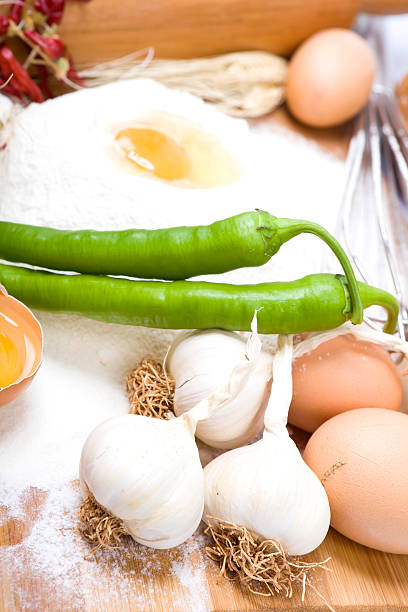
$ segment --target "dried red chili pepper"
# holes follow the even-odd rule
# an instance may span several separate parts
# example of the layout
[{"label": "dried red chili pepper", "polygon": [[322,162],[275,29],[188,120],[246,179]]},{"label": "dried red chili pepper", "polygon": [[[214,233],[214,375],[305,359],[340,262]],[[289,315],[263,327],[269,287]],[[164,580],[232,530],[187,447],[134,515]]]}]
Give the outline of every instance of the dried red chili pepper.
[{"label": "dried red chili pepper", "polygon": [[65,46],[61,39],[57,36],[44,36],[39,34],[33,30],[24,30],[24,34],[33,44],[37,45],[43,50],[54,60],[56,60],[63,56],[65,50]]},{"label": "dried red chili pepper", "polygon": [[48,82],[49,78],[49,74],[45,66],[40,65],[36,67],[39,75],[40,87],[46,99],[49,99],[53,97],[53,95],[49,87],[49,83]]},{"label": "dried red chili pepper", "polygon": [[22,93],[26,94],[33,102],[43,102],[43,96],[41,91],[31,78],[27,71],[18,61],[11,50],[5,43],[0,46],[0,70],[3,76],[7,79],[13,74],[13,87]]},{"label": "dried red chili pepper", "polygon": [[65,0],[36,0],[34,6],[35,10],[47,16],[47,23],[50,25],[54,24],[59,24],[61,21],[64,9],[65,4]]},{"label": "dried red chili pepper", "polygon": [[9,13],[9,18],[17,24],[20,22],[22,13],[23,6],[23,2],[18,2],[14,4],[13,5]]},{"label": "dried red chili pepper", "polygon": [[[13,97],[18,97],[24,104],[29,99],[36,102],[42,102],[44,97],[52,97],[48,84],[49,76],[53,75],[56,79],[71,85],[77,84],[85,88],[86,84],[78,74],[66,50],[65,44],[56,33],[57,25],[61,22],[66,0],[10,0],[11,9],[8,16],[0,16],[0,37],[7,38],[17,37],[25,42],[28,47],[34,48],[41,57],[41,63],[35,52],[27,57],[28,61],[26,70],[16,59],[8,45],[0,42],[0,86],[4,85],[3,92]],[[39,87],[33,80],[27,70],[35,70],[38,77]],[[7,78],[13,75],[12,84],[6,83]],[[84,3],[91,0],[75,0]],[[54,26],[51,30],[46,24]]]},{"label": "dried red chili pepper", "polygon": [[25,105],[27,103],[26,102],[21,92],[16,89],[13,84],[13,78],[8,81],[4,81],[4,80],[0,78],[0,92],[1,94],[5,94],[11,97],[18,99],[21,103]]},{"label": "dried red chili pepper", "polygon": [[9,27],[9,18],[5,16],[0,16],[0,35],[4,35],[7,34]]},{"label": "dried red chili pepper", "polygon": [[67,78],[78,85],[83,86],[81,87],[86,87],[86,84],[84,80],[79,76],[71,58],[69,58],[69,67],[67,73]]}]

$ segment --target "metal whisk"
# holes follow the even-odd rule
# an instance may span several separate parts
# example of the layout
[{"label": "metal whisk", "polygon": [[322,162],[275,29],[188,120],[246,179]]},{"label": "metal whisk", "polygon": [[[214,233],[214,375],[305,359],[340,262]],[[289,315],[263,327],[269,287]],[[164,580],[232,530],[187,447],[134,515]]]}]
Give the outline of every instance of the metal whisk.
[{"label": "metal whisk", "polygon": [[[346,162],[347,171],[346,186],[343,195],[338,226],[338,232],[361,279],[370,284],[387,284],[398,300],[400,308],[398,323],[398,333],[403,340],[407,337],[408,329],[408,138],[393,92],[380,84],[376,84],[366,109],[356,118]],[[371,238],[377,241],[377,246],[382,252],[382,258],[386,264],[386,274],[384,279],[384,270],[368,271],[370,264],[361,254],[361,238],[360,249],[354,236],[358,190],[363,186],[364,191],[363,206],[364,233],[372,232]],[[378,30],[373,30],[367,36],[375,46],[381,65],[381,40]],[[365,318],[366,323],[373,327],[378,327],[382,320],[378,315],[370,315]]]}]

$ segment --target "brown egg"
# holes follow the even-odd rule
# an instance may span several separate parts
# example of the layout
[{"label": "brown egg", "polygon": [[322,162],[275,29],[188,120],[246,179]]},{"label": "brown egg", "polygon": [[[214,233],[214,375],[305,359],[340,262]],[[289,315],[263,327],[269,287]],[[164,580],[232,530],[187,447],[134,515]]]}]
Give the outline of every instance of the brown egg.
[{"label": "brown egg", "polygon": [[337,125],[349,119],[363,108],[369,97],[375,73],[375,63],[374,56],[368,43],[356,33],[348,30],[335,28],[324,30],[313,35],[296,50],[290,62],[286,85],[286,99],[289,109],[298,120],[310,126],[325,127]]},{"label": "brown egg", "polygon": [[342,534],[363,545],[389,553],[408,554],[408,415],[383,409],[365,408],[337,415],[322,425],[311,437],[304,452],[304,460],[322,481],[329,499],[331,511],[331,525]]},{"label": "brown egg", "polygon": [[408,414],[408,360],[405,356],[400,362],[397,367],[399,372],[401,381],[402,389],[402,398],[401,402],[400,411]]},{"label": "brown egg", "polygon": [[372,407],[399,410],[401,404],[402,390],[401,381],[397,368],[386,350],[372,343],[354,339],[351,335],[337,337],[324,343],[313,351],[295,360],[293,367],[293,397],[289,413],[288,422],[311,433],[325,421],[339,413],[364,407]]},{"label": "brown egg", "polygon": [[[4,287],[0,284],[0,359],[2,383],[0,389],[0,406],[8,403],[20,395],[31,383],[41,364],[43,347],[43,337],[41,325],[30,310],[22,303],[8,294]],[[9,371],[10,377],[7,376],[7,368]]]}]

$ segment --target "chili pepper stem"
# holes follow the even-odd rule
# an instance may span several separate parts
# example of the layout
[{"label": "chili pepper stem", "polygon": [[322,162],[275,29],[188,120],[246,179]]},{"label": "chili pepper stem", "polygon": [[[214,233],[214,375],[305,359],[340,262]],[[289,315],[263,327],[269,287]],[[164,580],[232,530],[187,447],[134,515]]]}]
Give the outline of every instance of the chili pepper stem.
[{"label": "chili pepper stem", "polygon": [[356,278],[350,262],[344,250],[336,239],[330,233],[317,223],[301,220],[282,218],[278,218],[276,221],[280,238],[283,243],[302,233],[309,233],[317,236],[325,242],[331,249],[336,256],[342,266],[346,277],[351,299],[352,308],[350,320],[355,324],[361,323],[363,319],[363,306]]},{"label": "chili pepper stem", "polygon": [[383,329],[384,333],[394,333],[397,327],[399,310],[398,302],[394,296],[382,289],[367,285],[363,283],[359,283],[360,293],[365,308],[375,305],[383,307],[387,313],[387,319]]}]

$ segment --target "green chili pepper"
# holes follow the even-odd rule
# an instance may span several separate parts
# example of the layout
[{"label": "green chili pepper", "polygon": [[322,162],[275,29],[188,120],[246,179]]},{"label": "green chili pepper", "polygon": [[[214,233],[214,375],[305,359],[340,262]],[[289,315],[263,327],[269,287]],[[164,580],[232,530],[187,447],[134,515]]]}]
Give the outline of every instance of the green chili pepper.
[{"label": "green chili pepper", "polygon": [[255,211],[240,214],[205,226],[178,227],[152,230],[136,229],[117,231],[99,231],[89,230],[67,231],[0,221],[0,258],[7,260],[57,270],[73,271],[90,274],[114,275],[153,279],[176,280],[208,274],[216,274],[243,267],[259,266],[266,263],[279,249],[283,243],[301,233],[310,233],[319,236],[333,251],[342,265],[350,290],[352,302],[352,321],[359,324],[362,319],[362,306],[353,269],[343,249],[334,237],[322,227],[312,222],[274,217],[265,211]]},{"label": "green chili pepper", "polygon": [[[11,294],[32,308],[48,310],[54,312],[79,314],[90,318],[109,322],[157,328],[188,329],[222,328],[229,330],[249,330],[254,311],[258,310],[258,328],[261,333],[276,333],[285,334],[324,330],[337,327],[351,317],[351,303],[350,294],[345,277],[339,275],[323,274],[310,275],[296,281],[241,285],[188,281],[136,281],[110,277],[72,274],[68,275],[33,270],[14,266],[0,265],[0,281]],[[358,283],[363,305],[367,307],[374,304],[383,306],[389,315],[384,330],[394,332],[398,313],[398,302],[389,293],[362,283]]]}]

